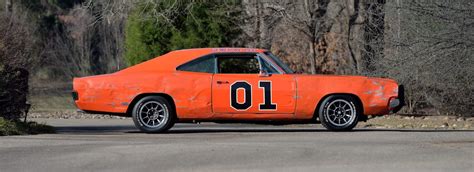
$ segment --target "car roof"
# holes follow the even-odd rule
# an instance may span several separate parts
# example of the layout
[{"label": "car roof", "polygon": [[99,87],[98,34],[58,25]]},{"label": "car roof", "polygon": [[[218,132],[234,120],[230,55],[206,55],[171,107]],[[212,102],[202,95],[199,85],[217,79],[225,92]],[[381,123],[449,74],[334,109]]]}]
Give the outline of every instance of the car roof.
[{"label": "car roof", "polygon": [[119,72],[151,72],[162,71],[160,72],[169,71],[175,71],[177,66],[193,60],[197,58],[201,57],[205,55],[217,53],[263,53],[268,51],[264,49],[248,48],[195,48],[193,49],[187,49],[177,50],[171,51],[165,54],[160,56],[130,67]]}]

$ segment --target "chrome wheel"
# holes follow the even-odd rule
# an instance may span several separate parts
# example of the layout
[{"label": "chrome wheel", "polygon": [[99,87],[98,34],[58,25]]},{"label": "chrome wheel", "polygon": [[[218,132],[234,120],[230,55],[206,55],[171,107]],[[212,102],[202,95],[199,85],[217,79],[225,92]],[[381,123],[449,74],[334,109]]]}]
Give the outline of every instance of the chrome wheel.
[{"label": "chrome wheel", "polygon": [[142,124],[147,127],[151,128],[155,128],[160,127],[165,124],[165,122],[169,117],[169,112],[165,104],[163,104],[157,101],[148,101],[141,106],[139,110],[139,119],[141,123]]},{"label": "chrome wheel", "polygon": [[326,111],[324,114],[326,118],[332,125],[340,127],[345,126],[352,124],[356,117],[356,111],[354,105],[348,101],[347,101],[343,99],[337,99],[333,101],[327,106]]}]

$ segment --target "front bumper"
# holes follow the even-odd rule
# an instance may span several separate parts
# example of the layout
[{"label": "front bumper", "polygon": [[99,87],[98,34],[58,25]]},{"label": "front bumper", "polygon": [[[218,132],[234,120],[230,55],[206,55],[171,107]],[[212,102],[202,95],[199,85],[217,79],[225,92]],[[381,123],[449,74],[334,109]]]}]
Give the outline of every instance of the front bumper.
[{"label": "front bumper", "polygon": [[394,113],[398,113],[405,104],[405,92],[404,87],[403,85],[399,85],[398,90],[398,94],[397,98],[392,99],[389,103],[389,107],[392,111]]}]

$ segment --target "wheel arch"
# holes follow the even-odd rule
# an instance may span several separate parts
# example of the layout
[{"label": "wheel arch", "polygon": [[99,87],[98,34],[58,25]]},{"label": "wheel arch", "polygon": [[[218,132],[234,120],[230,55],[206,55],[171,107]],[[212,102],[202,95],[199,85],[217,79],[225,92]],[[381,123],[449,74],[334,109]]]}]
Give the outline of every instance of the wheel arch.
[{"label": "wheel arch", "polygon": [[330,93],[332,94],[328,94],[322,97],[317,104],[315,110],[313,114],[313,120],[316,120],[316,117],[318,117],[318,113],[322,104],[322,102],[330,96],[340,95],[345,96],[349,96],[353,98],[354,98],[355,102],[357,107],[360,111],[361,116],[360,116],[359,120],[367,120],[363,117],[365,117],[364,112],[364,108],[363,103],[360,98],[356,95],[351,93]]},{"label": "wheel arch", "polygon": [[132,111],[136,103],[141,99],[148,96],[160,96],[164,98],[168,101],[169,101],[171,105],[174,110],[175,114],[172,114],[176,116],[177,118],[176,109],[176,105],[174,99],[169,95],[165,93],[142,93],[138,95],[131,101],[131,102],[128,107],[126,113],[127,116],[131,117],[132,115]]}]

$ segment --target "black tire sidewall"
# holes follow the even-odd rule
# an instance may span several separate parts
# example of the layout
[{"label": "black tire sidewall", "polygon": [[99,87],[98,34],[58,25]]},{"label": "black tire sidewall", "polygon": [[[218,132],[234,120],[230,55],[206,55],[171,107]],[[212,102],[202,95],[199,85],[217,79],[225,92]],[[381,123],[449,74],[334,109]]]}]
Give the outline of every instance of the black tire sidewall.
[{"label": "black tire sidewall", "polygon": [[[357,125],[359,118],[361,114],[361,110],[354,99],[350,96],[342,95],[332,95],[323,100],[320,107],[318,112],[321,123],[324,127],[330,130],[337,131],[346,131],[351,130]],[[340,99],[342,99],[347,101],[352,104],[353,107],[355,108],[356,114],[355,118],[352,123],[342,126],[337,126],[332,124],[326,119],[326,115],[325,114],[329,104],[334,101]]]},{"label": "black tire sidewall", "polygon": [[[135,126],[143,132],[152,133],[164,132],[170,128],[174,125],[175,115],[175,110],[168,101],[164,98],[160,96],[146,96],[139,100],[135,105],[132,112],[132,118],[135,125]],[[142,124],[139,115],[139,111],[142,105],[150,101],[156,101],[163,105],[167,107],[168,113],[168,117],[166,121],[163,121],[166,123],[160,127],[152,128],[146,126]]]}]

